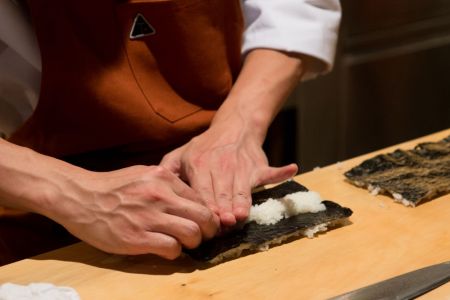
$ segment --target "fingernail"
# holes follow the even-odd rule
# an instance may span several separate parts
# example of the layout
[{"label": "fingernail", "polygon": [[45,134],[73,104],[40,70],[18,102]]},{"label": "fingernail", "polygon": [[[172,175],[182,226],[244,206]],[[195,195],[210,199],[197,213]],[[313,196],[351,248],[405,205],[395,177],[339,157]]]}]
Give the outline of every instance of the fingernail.
[{"label": "fingernail", "polygon": [[236,224],[236,219],[234,215],[231,213],[227,212],[220,215],[220,217],[221,221],[224,226],[232,226]]},{"label": "fingernail", "polygon": [[247,219],[249,213],[247,209],[240,207],[236,208],[233,211],[235,218],[240,221]]}]

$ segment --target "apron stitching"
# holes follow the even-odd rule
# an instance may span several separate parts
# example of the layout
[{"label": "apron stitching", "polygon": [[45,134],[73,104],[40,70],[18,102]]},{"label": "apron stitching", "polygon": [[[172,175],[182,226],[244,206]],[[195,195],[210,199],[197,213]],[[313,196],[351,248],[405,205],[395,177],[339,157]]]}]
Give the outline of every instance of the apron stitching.
[{"label": "apron stitching", "polygon": [[137,85],[143,96],[146,100],[147,104],[152,108],[153,112],[170,123],[174,123],[201,111],[203,109],[199,106],[198,110],[192,112],[179,118],[172,121],[163,115],[155,109],[151,102],[147,97],[144,92],[140,82],[139,82],[137,78],[133,67],[131,63],[129,58],[128,51],[124,49],[127,59],[130,68]]},{"label": "apron stitching", "polygon": [[157,112],[149,100],[144,93],[142,88],[136,76],[133,68],[132,67],[131,63],[123,38],[124,32],[120,25],[119,27],[118,20],[118,16],[116,10],[116,6],[113,6],[115,7],[111,9],[114,17],[114,23],[116,27],[117,32],[121,33],[120,38],[122,50],[126,57],[128,64],[128,65],[133,76],[134,80],[140,91],[142,95],[146,100],[146,102],[151,108],[153,112]]}]

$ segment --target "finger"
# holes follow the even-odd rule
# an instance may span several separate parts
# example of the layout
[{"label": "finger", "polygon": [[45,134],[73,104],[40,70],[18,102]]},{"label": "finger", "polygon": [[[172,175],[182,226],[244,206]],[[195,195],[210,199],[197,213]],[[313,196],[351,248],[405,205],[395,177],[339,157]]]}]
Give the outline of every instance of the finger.
[{"label": "finger", "polygon": [[176,159],[174,158],[176,157],[167,157],[165,156],[159,165],[165,168],[173,173],[177,176],[180,176],[180,167],[181,169],[180,161]]},{"label": "finger", "polygon": [[232,198],[234,178],[234,170],[227,168],[223,168],[220,170],[216,169],[211,170],[212,183],[213,187],[215,200],[219,209],[219,214],[221,223],[225,226],[232,226],[236,224],[236,219],[233,213]]},{"label": "finger", "polygon": [[212,210],[215,214],[219,215],[219,207],[218,207],[214,197],[213,186],[210,174],[208,169],[201,170],[201,169],[192,173],[190,179],[189,177],[189,182],[192,189],[196,192],[198,196],[204,204]]},{"label": "finger", "polygon": [[[195,202],[200,202],[198,194],[190,187],[178,177],[164,167],[160,166],[154,166],[151,171],[151,176],[155,176],[165,182],[169,183],[169,188],[177,195],[183,198],[188,199]],[[149,178],[153,179],[154,177]]]},{"label": "finger", "polygon": [[[189,203],[198,205],[205,212],[201,214],[188,214],[190,210],[174,212],[171,214],[179,215],[196,220],[202,228],[202,232],[206,238],[210,238],[217,230],[220,224],[219,218],[214,213],[210,221],[210,212],[205,203],[203,202],[198,193],[179,178],[165,168],[160,166],[153,167],[153,175],[156,175],[165,182],[169,183],[168,185],[164,184],[161,188],[173,198],[174,207],[179,207],[182,202],[185,206]],[[158,191],[153,190],[148,192],[150,192],[150,197],[152,196],[158,198],[161,196]],[[191,200],[189,202],[185,200]]]},{"label": "finger", "polygon": [[233,213],[237,221],[243,221],[247,219],[251,205],[251,186],[249,180],[249,176],[245,176],[244,174],[236,175],[234,179],[233,190],[233,198],[232,202],[233,208]]},{"label": "finger", "polygon": [[178,178],[172,178],[171,185],[173,191],[176,195],[185,199],[187,199],[200,204],[205,205],[200,196],[194,189]]},{"label": "finger", "polygon": [[253,187],[267,184],[276,183],[287,180],[292,177],[296,174],[298,170],[298,166],[294,163],[289,165],[277,168],[273,167],[265,167],[258,172],[255,183]]},{"label": "finger", "polygon": [[157,224],[152,224],[148,231],[157,232],[168,235],[174,238],[181,244],[185,247],[191,249],[197,247],[201,243],[202,239],[202,233],[198,225],[194,222],[190,220],[177,216],[169,214],[165,214],[163,218],[162,216]]},{"label": "finger", "polygon": [[134,254],[147,254],[151,253],[162,257],[168,259],[172,260],[178,257],[181,253],[182,248],[180,243],[176,239],[171,236],[157,232],[145,232],[144,238],[140,239],[139,243],[136,250]]},{"label": "finger", "polygon": [[199,227],[202,234],[203,238],[208,239],[214,237],[218,230],[220,225],[219,217],[208,208],[193,202],[188,201],[184,201],[181,198],[179,202],[178,200],[179,205],[166,209],[166,213],[180,217],[195,222]]},{"label": "finger", "polygon": [[183,151],[185,146],[178,148],[167,154],[163,157],[159,165],[164,167],[172,172],[178,176],[180,176],[181,170],[181,155]]}]

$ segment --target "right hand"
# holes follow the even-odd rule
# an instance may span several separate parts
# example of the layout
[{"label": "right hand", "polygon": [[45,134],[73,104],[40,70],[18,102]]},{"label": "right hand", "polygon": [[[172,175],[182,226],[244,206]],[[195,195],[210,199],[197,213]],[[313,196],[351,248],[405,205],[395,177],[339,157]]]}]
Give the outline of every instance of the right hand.
[{"label": "right hand", "polygon": [[174,259],[180,255],[182,247],[191,248],[197,247],[203,239],[212,238],[216,233],[220,224],[217,216],[198,200],[197,193],[171,172],[160,166],[134,166],[115,171],[102,173],[90,172],[84,173],[75,180],[70,180],[71,189],[59,191],[63,194],[47,213],[42,213],[63,225],[66,229],[79,238],[97,248],[110,253],[130,255],[152,253],[168,259]]}]

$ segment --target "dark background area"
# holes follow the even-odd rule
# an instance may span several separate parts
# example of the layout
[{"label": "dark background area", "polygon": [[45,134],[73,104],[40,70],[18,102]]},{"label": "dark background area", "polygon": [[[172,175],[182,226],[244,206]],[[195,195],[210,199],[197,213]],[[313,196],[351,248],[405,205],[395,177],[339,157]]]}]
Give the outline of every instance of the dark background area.
[{"label": "dark background area", "polygon": [[271,127],[265,146],[270,162],[275,166],[295,161],[299,164],[302,172],[308,171],[317,166],[323,166],[441,130],[450,128],[450,0],[342,0],[343,16],[335,65],[332,72],[315,80],[302,83],[295,91]]}]

